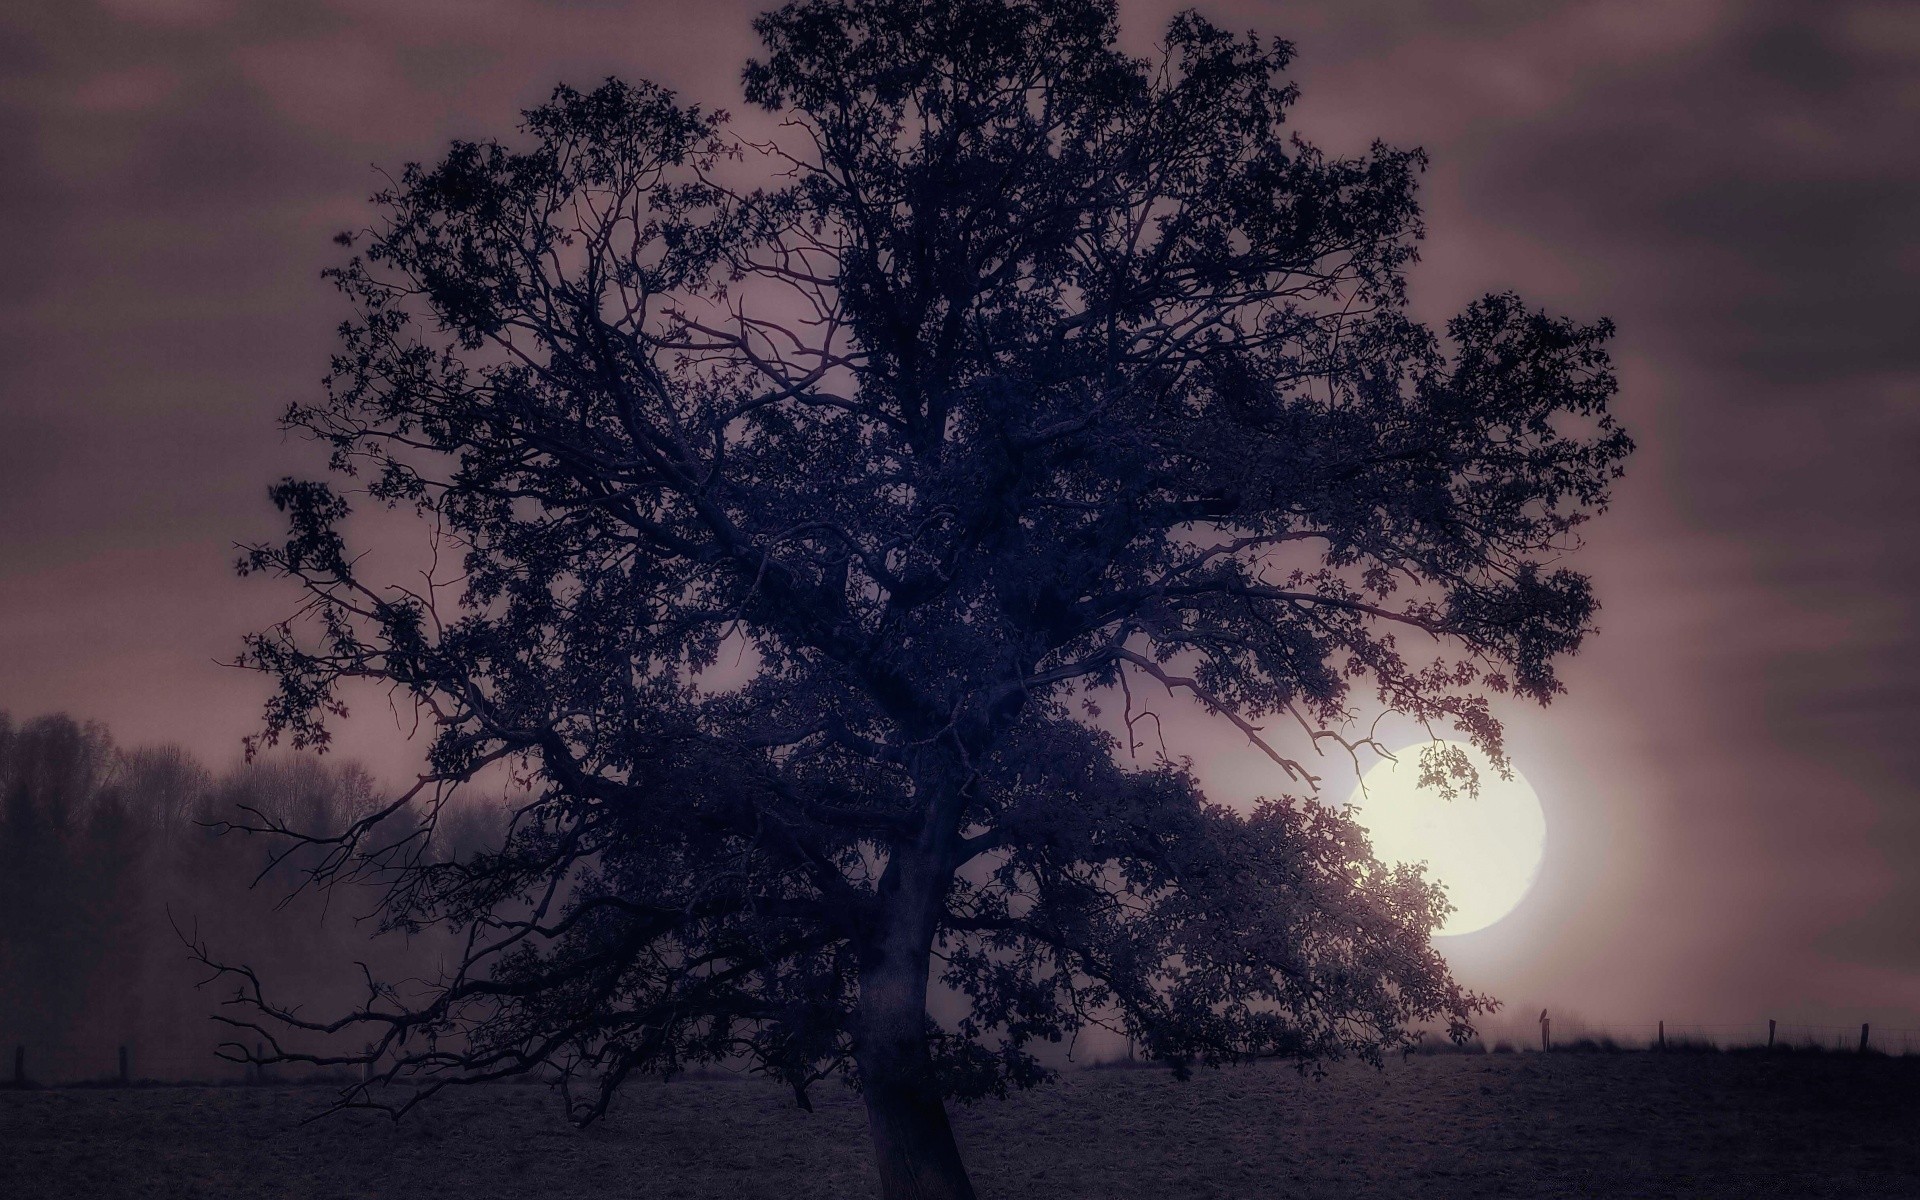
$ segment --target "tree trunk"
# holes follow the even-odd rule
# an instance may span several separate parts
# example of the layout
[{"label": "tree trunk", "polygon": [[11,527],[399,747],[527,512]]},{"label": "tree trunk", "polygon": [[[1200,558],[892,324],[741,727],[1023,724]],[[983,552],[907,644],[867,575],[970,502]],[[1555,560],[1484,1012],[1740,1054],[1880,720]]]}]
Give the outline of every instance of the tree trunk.
[{"label": "tree trunk", "polygon": [[876,1063],[876,1055],[861,1054],[861,1072],[882,1200],[974,1200],[975,1195],[956,1146],[944,1106],[929,1071],[923,1038],[917,1062]]},{"label": "tree trunk", "polygon": [[858,1027],[855,1047],[883,1200],[974,1200],[974,1192],[961,1159],[933,1073],[926,1035],[926,1006],[933,926],[931,905],[944,900],[945,879],[928,864],[902,861],[903,855],[891,864],[882,884],[885,904],[882,930],[862,951]]}]

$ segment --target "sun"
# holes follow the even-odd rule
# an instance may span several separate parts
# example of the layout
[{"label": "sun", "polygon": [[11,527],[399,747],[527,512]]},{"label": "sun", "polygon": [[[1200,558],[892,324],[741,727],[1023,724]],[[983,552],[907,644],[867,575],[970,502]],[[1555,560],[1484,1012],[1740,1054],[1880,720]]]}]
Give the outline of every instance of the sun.
[{"label": "sun", "polygon": [[1479,773],[1479,795],[1460,794],[1450,802],[1433,789],[1419,787],[1419,745],[1397,753],[1398,761],[1382,761],[1367,771],[1350,799],[1357,821],[1369,831],[1377,858],[1385,862],[1425,862],[1429,878],[1443,883],[1454,909],[1436,935],[1453,936],[1482,930],[1507,916],[1524,898],[1538,875],[1544,849],[1545,817],[1536,792],[1515,767],[1511,779],[1502,779],[1482,753],[1463,743],[1448,742],[1467,752]]}]

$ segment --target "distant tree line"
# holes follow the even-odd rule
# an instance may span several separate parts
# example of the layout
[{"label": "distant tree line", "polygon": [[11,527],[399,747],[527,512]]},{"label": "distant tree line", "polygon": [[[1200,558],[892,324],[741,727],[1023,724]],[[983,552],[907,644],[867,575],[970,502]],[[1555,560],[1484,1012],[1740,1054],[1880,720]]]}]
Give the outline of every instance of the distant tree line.
[{"label": "distant tree line", "polygon": [[[267,756],[216,773],[179,747],[120,749],[105,726],[57,713],[19,722],[0,710],[0,1037],[10,1070],[13,1045],[29,1047],[29,1074],[48,1079],[106,1074],[118,1044],[132,1046],[135,1074],[168,1077],[223,1074],[213,1048],[233,1032],[208,1019],[232,989],[228,982],[201,987],[207,972],[192,960],[182,933],[246,953],[316,1001],[349,999],[360,960],[398,975],[429,967],[438,944],[434,934],[374,940],[378,880],[326,896],[298,889],[301,863],[294,859],[269,869],[271,846],[220,833],[220,825],[245,809],[307,829],[338,830],[369,811],[378,796],[377,782],[357,763],[304,755]],[[488,832],[489,813],[476,809],[443,821],[434,852],[455,853]]]}]

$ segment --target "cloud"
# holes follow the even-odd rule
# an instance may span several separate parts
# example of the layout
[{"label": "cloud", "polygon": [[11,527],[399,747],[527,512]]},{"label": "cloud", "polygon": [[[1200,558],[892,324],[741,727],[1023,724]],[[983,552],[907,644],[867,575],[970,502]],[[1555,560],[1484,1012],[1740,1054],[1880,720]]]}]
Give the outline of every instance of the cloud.
[{"label": "cloud", "polygon": [[72,93],[72,103],[81,110],[92,113],[126,113],[152,109],[168,99],[181,82],[180,75],[174,70],[162,64],[146,64],[125,69],[103,72],[80,81]]},{"label": "cloud", "polygon": [[100,7],[108,14],[115,18],[162,26],[189,27],[216,25],[234,18],[240,7],[236,0],[98,0]]},{"label": "cloud", "polygon": [[233,53],[240,72],[260,100],[283,119],[306,134],[336,139],[342,136],[388,142],[397,130],[429,128],[434,120],[402,71],[396,50],[363,36],[338,35],[317,39],[291,40],[243,46]]}]

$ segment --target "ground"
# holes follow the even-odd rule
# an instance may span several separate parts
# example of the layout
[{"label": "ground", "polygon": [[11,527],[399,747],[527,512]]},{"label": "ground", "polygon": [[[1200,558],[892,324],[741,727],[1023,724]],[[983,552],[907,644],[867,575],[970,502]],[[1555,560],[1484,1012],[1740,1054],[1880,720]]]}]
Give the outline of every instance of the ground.
[{"label": "ground", "polygon": [[[1347,1063],[1317,1082],[1275,1065],[1202,1072],[1185,1083],[1152,1069],[1072,1072],[1049,1088],[958,1111],[958,1134],[982,1197],[1300,1198],[1633,1197],[1920,1197],[1920,1060],[1828,1055],[1562,1053],[1414,1057],[1377,1070]],[[864,1119],[855,1097],[828,1088],[809,1115],[778,1089],[755,1082],[681,1080],[632,1084],[612,1117],[583,1132],[566,1126],[544,1087],[493,1087],[450,1094],[398,1127],[361,1113],[300,1125],[329,1099],[323,1087],[144,1087],[0,1091],[0,1196],[15,1198],[327,1198],[449,1196],[464,1200],[630,1196],[756,1198],[861,1197],[873,1194]]]}]

